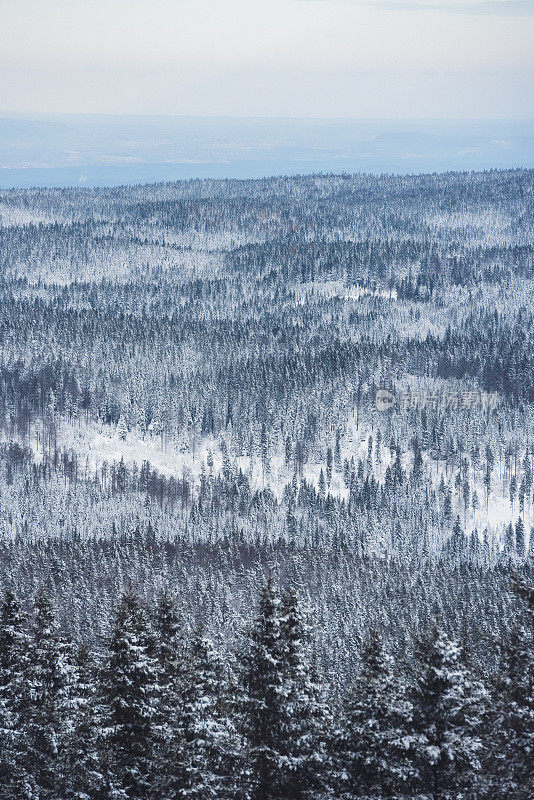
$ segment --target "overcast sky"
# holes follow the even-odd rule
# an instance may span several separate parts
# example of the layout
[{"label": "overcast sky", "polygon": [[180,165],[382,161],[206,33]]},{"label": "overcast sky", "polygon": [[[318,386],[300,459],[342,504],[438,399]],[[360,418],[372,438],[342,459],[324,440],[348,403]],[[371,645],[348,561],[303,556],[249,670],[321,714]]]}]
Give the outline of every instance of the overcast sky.
[{"label": "overcast sky", "polygon": [[258,116],[518,118],[534,118],[534,0],[427,0],[137,0],[0,0],[0,113],[67,112]]}]

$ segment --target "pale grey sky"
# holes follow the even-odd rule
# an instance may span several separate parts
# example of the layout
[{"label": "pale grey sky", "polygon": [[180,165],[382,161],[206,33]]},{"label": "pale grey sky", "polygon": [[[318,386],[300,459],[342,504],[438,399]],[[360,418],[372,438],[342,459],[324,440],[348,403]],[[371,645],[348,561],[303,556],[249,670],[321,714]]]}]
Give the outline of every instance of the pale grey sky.
[{"label": "pale grey sky", "polygon": [[63,112],[262,116],[422,117],[534,117],[534,0],[325,0],[0,0],[0,113]]}]

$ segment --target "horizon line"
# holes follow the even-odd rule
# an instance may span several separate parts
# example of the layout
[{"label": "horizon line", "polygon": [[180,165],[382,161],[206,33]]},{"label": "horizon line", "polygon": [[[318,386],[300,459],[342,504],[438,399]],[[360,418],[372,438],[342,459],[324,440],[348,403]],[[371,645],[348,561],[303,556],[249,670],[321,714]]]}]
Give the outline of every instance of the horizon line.
[{"label": "horizon line", "polygon": [[344,121],[371,122],[499,122],[534,122],[534,116],[524,117],[510,116],[488,117],[438,117],[434,116],[408,117],[393,117],[379,116],[369,117],[347,116],[316,116],[298,115],[294,116],[280,115],[229,115],[152,113],[122,112],[118,113],[100,112],[77,112],[67,111],[55,112],[32,111],[20,112],[0,110],[0,119],[25,119],[29,116],[40,117],[69,117],[92,118],[96,117],[113,118],[157,118],[203,120],[261,120]]}]

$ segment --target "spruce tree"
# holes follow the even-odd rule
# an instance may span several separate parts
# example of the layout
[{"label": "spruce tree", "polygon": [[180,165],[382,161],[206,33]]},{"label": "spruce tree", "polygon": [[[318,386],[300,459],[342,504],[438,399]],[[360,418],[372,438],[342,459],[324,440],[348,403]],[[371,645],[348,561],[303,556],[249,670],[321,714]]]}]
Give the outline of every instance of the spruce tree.
[{"label": "spruce tree", "polygon": [[289,695],[280,629],[280,598],[270,578],[261,592],[259,611],[250,631],[241,655],[243,682],[242,713],[242,729],[246,739],[247,768],[245,778],[248,784],[246,791],[251,800],[279,800],[284,784],[284,778],[287,768],[289,726],[287,702]]},{"label": "spruce tree", "polygon": [[528,800],[532,795],[532,761],[534,754],[534,642],[532,633],[519,621],[501,646],[501,656],[493,687],[493,710],[491,722],[491,745],[485,767],[490,777],[490,796],[500,800]]},{"label": "spruce tree", "polygon": [[518,556],[521,561],[524,557],[525,551],[525,533],[523,520],[519,516],[515,529],[515,536],[516,552]]},{"label": "spruce tree", "polygon": [[71,697],[73,724],[66,743],[65,784],[65,800],[89,800],[106,797],[105,786],[105,778],[100,761],[100,733],[96,708],[97,670],[92,655],[86,646],[82,645],[78,650],[74,663]]},{"label": "spruce tree", "polygon": [[157,712],[154,720],[155,750],[155,758],[159,756],[170,740],[172,733],[171,722],[174,718],[182,689],[185,669],[186,647],[184,632],[184,624],[174,598],[165,590],[158,598],[153,616],[154,648],[154,655],[156,660],[158,692],[157,701]]},{"label": "spruce tree", "polygon": [[27,750],[26,761],[28,772],[32,775],[39,798],[63,800],[65,792],[65,764],[68,739],[72,724],[70,693],[72,674],[68,647],[57,633],[55,615],[51,601],[44,589],[40,589],[36,596],[33,626],[30,642],[21,713],[21,725]]},{"label": "spruce tree", "polygon": [[385,654],[379,635],[375,630],[371,630],[362,652],[362,664],[360,674],[347,695],[338,746],[341,757],[341,776],[340,787],[350,798],[367,797],[394,797],[407,793],[414,782],[416,770],[410,757],[415,741],[412,729],[412,706],[400,681],[394,676],[391,657]]},{"label": "spruce tree", "polygon": [[122,788],[128,798],[146,799],[152,782],[154,727],[156,713],[157,665],[153,654],[154,644],[149,631],[146,614],[135,595],[130,591],[122,597],[108,644],[108,655],[101,675],[101,720],[103,739],[104,771],[112,791],[118,794]]},{"label": "spruce tree", "polygon": [[237,743],[236,731],[228,715],[223,666],[210,641],[199,630],[193,639],[187,672],[184,677],[181,695],[172,720],[172,735],[160,764],[153,796],[157,798],[192,800],[225,800],[234,796]]},{"label": "spruce tree", "polygon": [[311,632],[300,606],[296,590],[288,589],[282,596],[280,628],[285,683],[287,688],[286,713],[288,720],[288,738],[287,767],[281,779],[280,798],[308,798],[314,796],[324,796],[333,773],[330,750],[331,742],[331,716],[318,682],[312,678],[309,649]]},{"label": "spruce tree", "polygon": [[[530,583],[522,576],[512,570],[512,588],[515,593],[525,601],[527,610],[530,620],[530,624],[534,626],[534,585]],[[531,531],[531,549],[532,547],[532,540],[534,528]]]},{"label": "spruce tree", "polygon": [[481,730],[487,707],[487,692],[462,661],[460,647],[448,638],[439,624],[434,623],[427,634],[417,642],[417,657],[419,666],[413,693],[415,745],[414,752],[414,765],[418,772],[417,784],[420,792],[430,794],[434,800],[453,796],[468,788],[472,790],[476,783],[481,767]]},{"label": "spruce tree", "polygon": [[22,726],[21,703],[26,679],[28,648],[28,637],[25,628],[26,621],[13,592],[8,589],[5,594],[0,617],[0,784],[4,800],[21,800],[32,795],[32,782],[26,770],[26,743]]}]

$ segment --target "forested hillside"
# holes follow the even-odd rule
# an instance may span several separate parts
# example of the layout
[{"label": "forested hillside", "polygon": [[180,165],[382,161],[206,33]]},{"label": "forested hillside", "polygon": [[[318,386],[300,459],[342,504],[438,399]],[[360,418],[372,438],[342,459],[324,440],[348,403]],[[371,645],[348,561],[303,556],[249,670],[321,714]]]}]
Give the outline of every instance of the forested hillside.
[{"label": "forested hillside", "polygon": [[[512,170],[410,177],[323,175],[244,181],[196,181],[112,189],[9,190],[0,192],[0,589],[6,594],[0,632],[0,734],[5,744],[0,773],[10,778],[9,799],[234,798],[527,798],[533,735],[531,620],[524,600],[510,590],[513,573],[528,596],[534,548],[534,171]],[[123,701],[138,717],[117,720],[130,669],[140,694]],[[125,762],[121,735],[138,747]],[[67,786],[58,775],[81,775]]]}]

